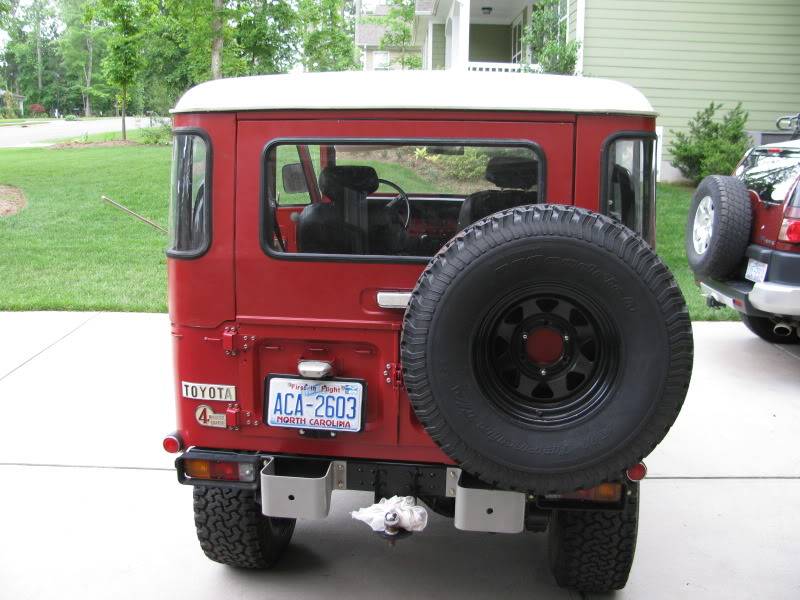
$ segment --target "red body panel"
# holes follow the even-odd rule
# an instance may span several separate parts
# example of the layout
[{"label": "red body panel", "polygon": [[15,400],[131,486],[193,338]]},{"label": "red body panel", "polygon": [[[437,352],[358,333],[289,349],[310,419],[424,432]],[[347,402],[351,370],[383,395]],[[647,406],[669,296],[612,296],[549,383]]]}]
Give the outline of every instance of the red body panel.
[{"label": "red body panel", "polygon": [[753,210],[753,220],[751,238],[752,243],[776,250],[796,253],[800,253],[800,245],[778,241],[781,226],[785,216],[791,216],[800,217],[800,210],[793,208],[788,210],[798,212],[797,216],[788,214],[786,209],[800,181],[798,178],[788,191],[785,201],[779,205],[760,202],[750,197]]},{"label": "red body panel", "polygon": [[[529,140],[539,145],[546,159],[546,202],[573,204],[599,210],[600,161],[604,140],[618,131],[654,131],[654,118],[550,113],[499,113],[436,111],[278,111],[265,113],[177,115],[176,127],[197,127],[207,131],[213,147],[213,240],[206,255],[193,260],[169,259],[170,308],[175,348],[176,397],[179,431],[185,445],[311,455],[447,463],[451,462],[419,425],[405,392],[394,376],[398,367],[402,311],[379,308],[375,300],[377,290],[411,290],[424,267],[423,263],[400,263],[288,260],[268,256],[260,247],[259,234],[263,150],[269,142],[281,138],[436,138],[462,140]],[[332,360],[337,376],[362,379],[366,384],[365,426],[361,433],[342,433],[333,438],[303,438],[294,430],[263,426],[264,379],[270,374],[294,374],[299,358]],[[203,402],[182,397],[181,381],[236,385],[236,402]],[[199,404],[212,405],[214,412],[227,412],[228,429],[202,427],[194,415]],[[290,215],[303,207],[281,207],[277,219],[291,251],[296,243]],[[224,330],[235,325],[235,335]]]}]

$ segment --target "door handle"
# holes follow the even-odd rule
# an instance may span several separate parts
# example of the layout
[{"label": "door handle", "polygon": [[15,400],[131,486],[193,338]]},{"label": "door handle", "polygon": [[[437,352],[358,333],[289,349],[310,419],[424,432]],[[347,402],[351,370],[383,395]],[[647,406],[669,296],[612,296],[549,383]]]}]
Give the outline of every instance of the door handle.
[{"label": "door handle", "polygon": [[411,292],[383,291],[377,291],[377,303],[379,307],[389,309],[400,309],[405,310],[411,298]]}]

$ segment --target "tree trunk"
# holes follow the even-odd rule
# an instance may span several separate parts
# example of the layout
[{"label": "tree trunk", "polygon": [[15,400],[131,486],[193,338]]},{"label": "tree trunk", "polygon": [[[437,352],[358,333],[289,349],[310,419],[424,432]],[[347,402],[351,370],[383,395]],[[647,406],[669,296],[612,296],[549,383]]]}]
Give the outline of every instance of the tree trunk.
[{"label": "tree trunk", "polygon": [[127,141],[126,126],[126,114],[127,92],[127,86],[123,86],[122,91],[122,97],[121,101],[122,107],[122,139]]},{"label": "tree trunk", "polygon": [[223,34],[223,26],[222,13],[224,0],[213,0],[212,38],[211,71],[212,79],[220,79],[222,76],[222,56],[224,39]]},{"label": "tree trunk", "polygon": [[41,36],[38,26],[37,28],[36,50],[37,62],[37,79],[39,95],[39,99],[41,102],[42,80],[42,57],[41,40]]},{"label": "tree trunk", "polygon": [[93,41],[90,34],[86,37],[87,56],[87,60],[84,66],[84,89],[83,93],[84,107],[84,117],[91,117],[91,101],[90,90],[92,82],[93,60]]}]

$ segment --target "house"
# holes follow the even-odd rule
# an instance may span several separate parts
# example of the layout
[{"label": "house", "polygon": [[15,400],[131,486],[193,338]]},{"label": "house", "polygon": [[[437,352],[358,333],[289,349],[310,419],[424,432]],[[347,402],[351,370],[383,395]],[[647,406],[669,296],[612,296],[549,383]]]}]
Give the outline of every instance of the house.
[{"label": "house", "polygon": [[[381,48],[381,42],[385,32],[385,26],[375,21],[388,14],[389,7],[384,0],[355,0],[355,13],[356,17],[355,36],[355,42],[361,53],[361,61],[364,70],[379,70],[402,69],[401,60],[403,53],[400,48]],[[406,48],[406,52],[419,54],[420,50],[417,45],[410,49]]]},{"label": "house", "polygon": [[[777,116],[800,113],[800,35],[800,3],[795,0],[776,0],[766,3],[743,0],[559,0],[561,17],[565,22],[568,40],[577,39],[581,44],[576,68],[579,75],[605,77],[631,83],[645,94],[659,113],[661,179],[679,179],[679,172],[669,165],[670,130],[686,131],[689,119],[712,101],[723,103],[726,111],[740,101],[749,113],[748,127],[755,144],[780,139],[774,123]],[[414,39],[422,48],[424,69],[456,68],[479,71],[517,71],[525,58],[520,36],[537,2],[526,0],[416,0]]]},{"label": "house", "polygon": [[24,114],[24,104],[25,96],[20,95],[12,92],[7,92],[6,90],[0,89],[0,113],[5,105],[5,97],[7,93],[10,93],[14,103],[19,111],[20,116]]}]

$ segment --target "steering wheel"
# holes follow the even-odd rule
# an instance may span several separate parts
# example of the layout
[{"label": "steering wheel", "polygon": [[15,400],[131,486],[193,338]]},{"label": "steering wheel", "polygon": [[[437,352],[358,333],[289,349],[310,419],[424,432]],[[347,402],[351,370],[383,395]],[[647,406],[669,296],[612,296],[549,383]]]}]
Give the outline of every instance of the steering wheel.
[{"label": "steering wheel", "polygon": [[390,181],[383,179],[378,179],[379,184],[380,183],[395,189],[399,194],[385,205],[385,209],[390,209],[395,207],[399,202],[404,202],[406,209],[406,217],[403,223],[403,229],[407,230],[410,221],[411,211],[410,201],[406,192],[396,184]]}]

